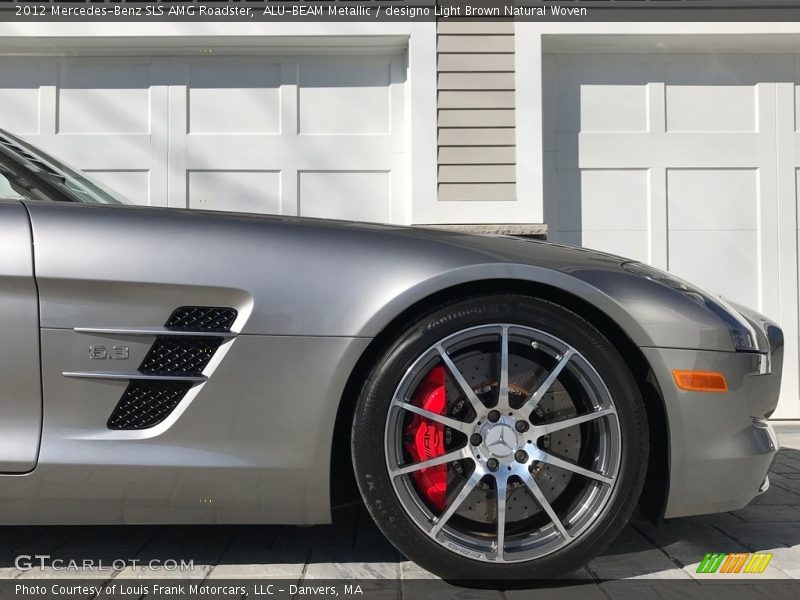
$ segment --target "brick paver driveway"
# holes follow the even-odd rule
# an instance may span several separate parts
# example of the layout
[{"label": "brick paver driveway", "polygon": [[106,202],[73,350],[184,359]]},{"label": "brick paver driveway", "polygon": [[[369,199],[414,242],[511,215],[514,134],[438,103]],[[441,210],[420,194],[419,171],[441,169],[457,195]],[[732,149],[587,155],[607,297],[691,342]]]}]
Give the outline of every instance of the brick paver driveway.
[{"label": "brick paver driveway", "polygon": [[[398,554],[383,538],[362,509],[352,508],[337,511],[334,525],[305,528],[285,526],[162,526],[90,527],[0,527],[0,577],[31,579],[39,577],[141,577],[188,576],[196,578],[271,578],[294,579],[347,578],[421,578],[432,577]],[[733,513],[674,520],[657,527],[636,517],[617,541],[601,556],[573,576],[591,583],[591,579],[654,578],[694,578],[696,567],[706,552],[762,551],[775,553],[768,570],[772,578],[800,578],[800,423],[784,423],[776,426],[783,446],[771,471],[772,488],[747,508]],[[55,558],[101,560],[109,564],[116,559],[137,559],[144,563],[152,559],[182,559],[195,561],[192,573],[148,572],[129,568],[108,572],[20,571],[14,567],[14,557],[22,554],[47,554]]]}]

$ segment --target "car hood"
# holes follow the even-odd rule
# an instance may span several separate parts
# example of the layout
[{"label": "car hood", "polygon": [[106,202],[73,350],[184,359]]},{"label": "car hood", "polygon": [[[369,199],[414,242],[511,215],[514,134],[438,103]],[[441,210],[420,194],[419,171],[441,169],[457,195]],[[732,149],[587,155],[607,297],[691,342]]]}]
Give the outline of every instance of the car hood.
[{"label": "car hood", "polygon": [[[306,217],[208,211],[192,209],[154,208],[147,207],[143,210],[156,210],[183,215],[188,219],[211,219],[221,223],[244,222],[269,226],[280,224],[290,228],[295,227],[300,230],[361,233],[368,237],[382,237],[400,253],[406,245],[411,246],[419,242],[442,245],[474,255],[482,255],[489,261],[529,263],[554,269],[570,271],[582,268],[616,268],[630,259],[592,249],[561,244],[542,240],[495,234],[474,234],[444,229],[439,226],[408,226],[379,223]],[[137,210],[127,206],[124,210]]]}]

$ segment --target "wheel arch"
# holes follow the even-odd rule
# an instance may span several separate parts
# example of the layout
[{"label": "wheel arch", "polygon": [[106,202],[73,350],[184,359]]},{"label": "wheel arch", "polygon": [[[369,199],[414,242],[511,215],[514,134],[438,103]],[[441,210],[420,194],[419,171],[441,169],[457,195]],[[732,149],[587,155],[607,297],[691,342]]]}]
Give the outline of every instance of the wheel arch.
[{"label": "wheel arch", "polygon": [[341,397],[337,413],[331,450],[331,503],[333,508],[350,503],[359,502],[350,453],[352,420],[361,385],[381,355],[397,336],[413,322],[438,306],[468,297],[502,294],[521,294],[558,304],[583,318],[604,334],[626,359],[644,400],[648,420],[650,453],[646,478],[640,501],[640,509],[644,516],[654,520],[662,517],[669,488],[669,437],[668,422],[663,396],[649,364],[644,355],[625,330],[606,313],[583,298],[571,292],[545,283],[514,279],[487,279],[463,283],[439,290],[416,301],[387,323],[375,336],[359,358],[349,376]]}]

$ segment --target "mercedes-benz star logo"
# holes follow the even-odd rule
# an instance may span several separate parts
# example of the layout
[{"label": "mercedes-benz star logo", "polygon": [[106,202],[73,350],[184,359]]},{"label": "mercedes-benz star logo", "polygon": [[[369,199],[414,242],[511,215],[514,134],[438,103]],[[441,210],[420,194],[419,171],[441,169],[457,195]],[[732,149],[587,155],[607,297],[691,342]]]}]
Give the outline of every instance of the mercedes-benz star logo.
[{"label": "mercedes-benz star logo", "polygon": [[499,425],[489,430],[486,434],[486,447],[490,450],[492,454],[498,457],[505,457],[510,455],[514,452],[516,437],[510,427],[505,425]]}]

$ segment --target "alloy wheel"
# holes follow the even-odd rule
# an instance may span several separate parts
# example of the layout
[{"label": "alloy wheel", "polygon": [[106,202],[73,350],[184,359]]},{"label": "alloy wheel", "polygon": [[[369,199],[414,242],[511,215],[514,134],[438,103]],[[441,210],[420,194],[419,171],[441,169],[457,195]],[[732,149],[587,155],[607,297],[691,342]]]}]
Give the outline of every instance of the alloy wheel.
[{"label": "alloy wheel", "polygon": [[[534,328],[508,323],[468,327],[432,345],[415,360],[398,385],[390,405],[384,434],[386,463],[392,485],[405,511],[421,530],[440,545],[463,556],[486,562],[521,562],[545,556],[576,541],[600,517],[616,490],[622,445],[619,422],[613,398],[598,372],[582,354],[560,338]],[[419,401],[422,394],[433,389],[439,391],[444,402],[435,411]],[[421,477],[436,472],[440,495],[435,497]]]}]

